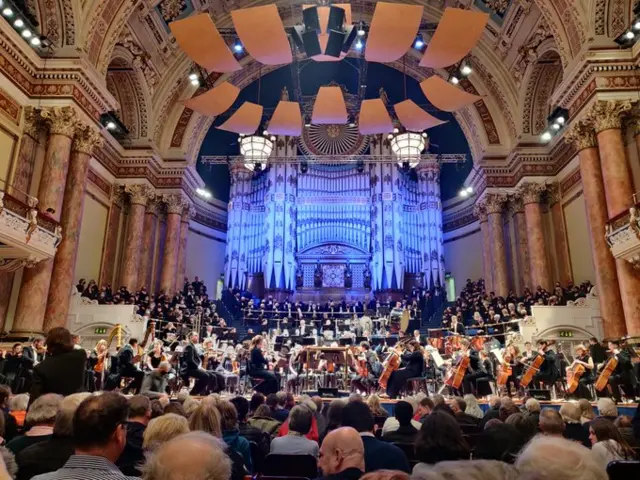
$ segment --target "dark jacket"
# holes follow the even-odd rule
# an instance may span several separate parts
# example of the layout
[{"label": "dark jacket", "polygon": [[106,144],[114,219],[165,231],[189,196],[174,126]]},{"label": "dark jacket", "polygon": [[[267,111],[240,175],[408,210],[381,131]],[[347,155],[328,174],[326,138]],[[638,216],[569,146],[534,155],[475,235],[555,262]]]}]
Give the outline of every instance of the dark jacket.
[{"label": "dark jacket", "polygon": [[356,480],[361,478],[365,473],[356,468],[350,468],[341,472],[331,475],[319,477],[315,480]]},{"label": "dark jacket", "polygon": [[63,467],[66,462],[74,452],[73,437],[61,437],[53,435],[49,440],[29,446],[18,453],[15,458],[19,468],[18,473],[17,480],[28,480],[37,475],[55,471]]},{"label": "dark jacket", "polygon": [[259,429],[252,426],[247,423],[243,423],[239,422],[238,427],[240,435],[245,438],[250,442],[256,443],[265,456],[269,453],[270,445],[270,440],[269,436]]},{"label": "dark jacket", "polygon": [[[480,430],[483,430],[486,423],[490,420],[495,418],[499,418],[499,409],[491,408],[489,408],[481,420],[479,426]],[[536,424],[536,429],[537,427],[537,422]]]},{"label": "dark jacket", "polygon": [[116,464],[124,475],[138,477],[142,474],[138,468],[139,465],[144,463],[145,458],[143,448],[143,437],[146,427],[145,425],[137,422],[127,422],[127,435],[125,448],[118,459]]},{"label": "dark jacket", "polygon": [[182,357],[181,368],[181,372],[184,373],[196,370],[198,370],[201,364],[200,358],[195,345],[191,343],[185,346]]},{"label": "dark jacket", "polygon": [[563,437],[568,439],[574,441],[578,442],[584,445],[585,447],[590,448],[591,444],[589,437],[588,429],[585,429],[583,425],[578,423],[565,423],[565,429],[563,433]]},{"label": "dark jacket", "polygon": [[66,396],[76,393],[81,392],[85,390],[85,382],[86,354],[85,350],[80,349],[56,355],[48,356],[40,363],[34,367],[34,374],[30,394],[30,404],[34,402],[39,396],[49,393],[54,393]]},{"label": "dark jacket", "polygon": [[397,430],[390,432],[383,436],[383,440],[390,443],[403,443],[412,444],[415,442],[418,431],[412,424],[408,424],[410,425],[400,426]]},{"label": "dark jacket", "polygon": [[363,436],[362,439],[364,445],[365,459],[365,466],[366,472],[370,472],[383,469],[394,470],[399,470],[407,473],[411,473],[411,469],[407,458],[403,451],[394,445],[382,441],[370,436]]},{"label": "dark jacket", "polygon": [[228,430],[223,432],[223,439],[229,448],[241,455],[243,459],[244,465],[251,474],[253,468],[250,445],[248,440],[240,435],[238,429],[233,430]]}]

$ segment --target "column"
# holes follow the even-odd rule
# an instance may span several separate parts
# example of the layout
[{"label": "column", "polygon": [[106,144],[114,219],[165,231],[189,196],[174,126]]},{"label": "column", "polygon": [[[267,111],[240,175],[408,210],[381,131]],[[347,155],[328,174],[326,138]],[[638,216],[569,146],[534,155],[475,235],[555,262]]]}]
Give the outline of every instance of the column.
[{"label": "column", "polygon": [[[77,121],[75,111],[72,107],[52,107],[43,109],[40,113],[41,117],[49,124],[49,138],[38,195],[40,210],[44,211],[49,208],[53,208],[56,212],[51,215],[59,222],[73,138]],[[42,261],[33,267],[24,270],[23,276],[16,307],[16,311],[12,329],[12,333],[28,334],[42,331],[53,265],[53,261]]]},{"label": "column", "polygon": [[189,201],[185,206],[181,216],[181,221],[179,237],[179,246],[175,287],[176,291],[183,289],[186,270],[186,263],[187,249],[189,225],[190,220],[195,214],[195,207]]},{"label": "column", "polygon": [[547,187],[543,184],[533,183],[527,183],[521,186],[520,192],[523,200],[525,212],[525,218],[530,260],[530,266],[532,281],[532,290],[534,290],[539,286],[549,291],[552,286],[549,263],[546,253],[546,245],[543,226],[541,200],[541,195]]},{"label": "column", "polygon": [[149,199],[154,197],[153,189],[148,184],[129,184],[124,187],[125,194],[130,198],[130,207],[127,224],[125,240],[123,245],[122,268],[120,285],[126,286],[132,292],[137,292],[141,285],[138,279],[138,275],[143,239],[143,232],[146,206]]},{"label": "column", "polygon": [[488,216],[486,210],[486,206],[483,202],[479,202],[474,205],[474,214],[479,220],[482,238],[483,278],[484,276],[485,290],[487,294],[493,290],[493,284],[491,256],[491,248],[490,231],[488,221]]},{"label": "column", "polygon": [[512,218],[514,225],[515,242],[516,252],[516,259],[518,267],[518,294],[523,295],[525,288],[532,288],[531,274],[528,244],[528,239],[527,230],[524,212],[524,204],[521,195],[514,195],[510,197],[509,205],[509,209],[512,214]]},{"label": "column", "polygon": [[181,218],[186,200],[182,194],[173,194],[171,195],[163,195],[162,200],[167,206],[166,237],[165,241],[160,284],[160,290],[170,296],[175,294],[174,290],[177,267]]},{"label": "column", "polygon": [[564,287],[573,283],[573,279],[564,217],[561,199],[562,199],[559,183],[554,183],[547,186],[547,191],[553,226],[555,247],[558,270],[558,280]]},{"label": "column", "polygon": [[605,337],[612,337],[619,338],[626,334],[626,326],[624,322],[624,313],[620,292],[615,260],[606,241],[604,234],[608,218],[601,164],[595,133],[592,126],[584,121],[575,123],[565,136],[566,140],[575,144],[578,152],[582,185],[590,236],[592,256],[596,276],[595,280],[598,296]]},{"label": "column", "polygon": [[[621,116],[631,109],[631,102],[609,101],[598,101],[591,107],[590,118],[595,128],[598,143],[608,216],[609,221],[619,214],[628,211],[633,205],[634,186],[623,138]],[[635,336],[640,334],[640,275],[640,271],[636,271],[631,264],[623,259],[615,259],[616,266],[627,331],[628,335]]]},{"label": "column", "polygon": [[99,285],[113,284],[115,282],[116,258],[119,235],[119,229],[122,212],[124,205],[124,192],[122,186],[113,184],[111,188],[111,202],[107,224],[100,276]]},{"label": "column", "polygon": [[90,126],[83,125],[76,130],[64,194],[64,198],[60,224],[62,228],[63,237],[55,255],[45,315],[44,330],[46,332],[55,327],[62,327],[66,326],[70,297],[74,283],[74,275],[82,221],[87,176],[91,155],[94,148],[102,145],[102,136]]},{"label": "column", "polygon": [[145,210],[145,214],[143,231],[142,248],[140,254],[140,267],[138,277],[138,283],[142,286],[146,287],[148,293],[152,291],[152,283],[151,278],[153,267],[153,261],[155,253],[156,235],[158,220],[158,212],[159,204],[155,198],[148,200]]},{"label": "column", "polygon": [[491,256],[493,260],[493,289],[497,296],[507,297],[509,288],[508,283],[507,257],[504,236],[504,223],[502,214],[507,199],[506,195],[500,194],[488,194],[484,200],[488,221],[490,241]]}]

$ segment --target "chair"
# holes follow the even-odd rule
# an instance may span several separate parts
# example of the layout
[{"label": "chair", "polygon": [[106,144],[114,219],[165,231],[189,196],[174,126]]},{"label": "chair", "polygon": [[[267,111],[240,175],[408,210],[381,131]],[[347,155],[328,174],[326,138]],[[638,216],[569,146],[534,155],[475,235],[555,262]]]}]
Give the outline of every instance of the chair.
[{"label": "chair", "polygon": [[257,443],[253,441],[249,441],[250,447],[251,456],[253,465],[253,472],[258,473],[262,472],[264,461],[265,456],[263,452]]},{"label": "chair", "polygon": [[416,394],[422,390],[426,395],[429,395],[428,382],[429,378],[425,376],[420,377],[415,377],[407,379],[407,385],[410,386],[414,394]]},{"label": "chair", "polygon": [[392,444],[401,449],[407,458],[409,462],[417,461],[416,460],[415,445],[412,443],[392,443]]},{"label": "chair", "polygon": [[265,457],[263,468],[263,475],[297,477],[316,478],[318,471],[317,462],[316,458],[310,455],[288,455],[270,454]]},{"label": "chair", "polygon": [[613,461],[608,464],[606,470],[610,480],[628,480],[634,478],[640,478],[640,461]]}]

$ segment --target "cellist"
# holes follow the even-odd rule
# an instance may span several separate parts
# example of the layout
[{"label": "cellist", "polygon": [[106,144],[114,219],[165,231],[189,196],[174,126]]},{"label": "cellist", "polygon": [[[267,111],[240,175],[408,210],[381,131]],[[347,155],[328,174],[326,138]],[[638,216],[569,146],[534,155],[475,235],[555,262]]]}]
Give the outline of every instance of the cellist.
[{"label": "cellist", "polygon": [[542,363],[533,377],[536,387],[540,382],[547,386],[550,386],[554,384],[558,378],[559,373],[556,364],[556,353],[549,348],[549,343],[545,340],[538,340],[538,354],[544,358]]},{"label": "cellist", "polygon": [[608,386],[610,386],[612,395],[616,402],[622,402],[620,387],[624,390],[625,396],[633,397],[632,372],[633,367],[630,354],[627,349],[621,349],[620,345],[620,341],[612,340],[608,342],[609,353],[616,357],[617,361],[617,365],[610,376],[608,382]]},{"label": "cellist", "polygon": [[584,345],[577,345],[575,348],[576,356],[568,369],[572,369],[577,365],[581,365],[585,368],[585,372],[580,377],[578,383],[578,387],[574,394],[579,398],[584,398],[592,401],[592,396],[587,385],[593,384],[595,380],[594,373],[594,363],[592,358]]},{"label": "cellist", "polygon": [[420,377],[422,376],[424,365],[424,358],[422,348],[418,342],[413,340],[408,343],[407,350],[402,354],[401,358],[405,366],[391,373],[387,386],[387,395],[392,399],[397,398],[400,392],[409,378]]},{"label": "cellist", "polygon": [[488,377],[489,375],[483,366],[480,356],[480,352],[471,346],[471,342],[465,338],[461,340],[463,352],[469,357],[469,366],[466,371],[463,379],[462,386],[463,392],[466,394],[475,394],[477,380]]}]

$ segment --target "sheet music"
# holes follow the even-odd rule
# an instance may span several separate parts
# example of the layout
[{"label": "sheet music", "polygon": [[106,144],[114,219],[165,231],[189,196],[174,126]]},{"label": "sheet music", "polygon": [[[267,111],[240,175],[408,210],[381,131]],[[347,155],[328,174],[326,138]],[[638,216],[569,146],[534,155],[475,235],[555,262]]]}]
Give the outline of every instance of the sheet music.
[{"label": "sheet music", "polygon": [[427,350],[430,354],[434,361],[435,365],[439,368],[443,365],[444,365],[444,361],[442,357],[437,349],[433,347],[426,347]]},{"label": "sheet music", "polygon": [[502,353],[502,349],[501,349],[495,348],[497,349],[492,349],[491,352],[497,359],[500,364],[504,363],[504,361]]}]

